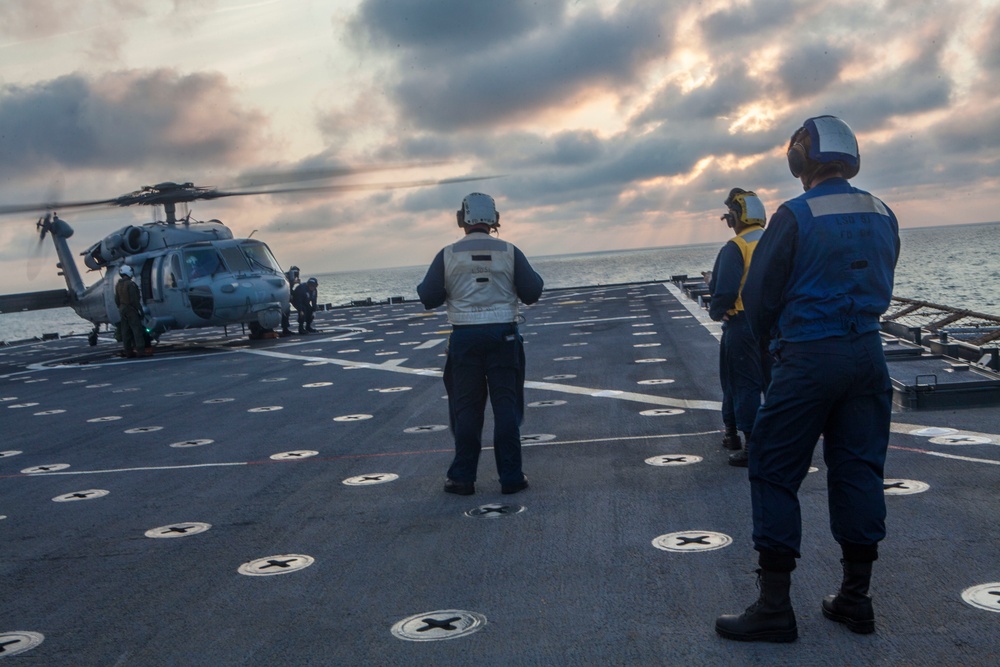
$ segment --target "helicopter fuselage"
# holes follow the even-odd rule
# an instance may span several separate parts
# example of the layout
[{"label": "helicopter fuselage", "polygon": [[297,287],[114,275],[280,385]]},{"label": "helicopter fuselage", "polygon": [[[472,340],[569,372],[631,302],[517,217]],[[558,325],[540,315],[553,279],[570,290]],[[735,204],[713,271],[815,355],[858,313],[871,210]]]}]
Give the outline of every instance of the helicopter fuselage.
[{"label": "helicopter fuselage", "polygon": [[92,270],[105,272],[100,281],[85,288],[72,260],[66,239],[72,235],[72,228],[56,217],[49,226],[70,294],[70,304],[80,316],[95,324],[118,324],[120,317],[114,298],[120,267],[124,264],[131,266],[142,295],[146,327],[154,339],[168,330],[240,324],[256,325],[264,329],[276,329],[289,302],[289,285],[279,265],[267,245],[255,239],[235,239],[229,229],[217,221],[202,223],[150,223],[140,226],[129,226],[106,237],[83,253],[85,264]]}]

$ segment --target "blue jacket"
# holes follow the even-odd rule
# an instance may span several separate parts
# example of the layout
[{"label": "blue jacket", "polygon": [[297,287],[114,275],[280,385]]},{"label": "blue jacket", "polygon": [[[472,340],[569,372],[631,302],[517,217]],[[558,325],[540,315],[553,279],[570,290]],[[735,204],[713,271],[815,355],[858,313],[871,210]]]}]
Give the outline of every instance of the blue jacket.
[{"label": "blue jacket", "polygon": [[772,218],[756,248],[742,296],[752,331],[758,339],[771,339],[772,350],[786,342],[806,341],[878,330],[880,316],[888,307],[892,294],[894,271],[900,248],[897,218],[883,202],[866,192],[853,187],[843,178],[834,178],[823,182],[798,197],[784,203]]}]

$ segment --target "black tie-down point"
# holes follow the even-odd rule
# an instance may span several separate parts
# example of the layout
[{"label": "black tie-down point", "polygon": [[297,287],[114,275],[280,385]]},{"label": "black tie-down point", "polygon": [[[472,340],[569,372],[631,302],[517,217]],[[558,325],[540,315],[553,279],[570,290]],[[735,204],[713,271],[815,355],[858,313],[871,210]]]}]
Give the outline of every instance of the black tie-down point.
[{"label": "black tie-down point", "polygon": [[904,482],[895,482],[891,483],[883,483],[884,490],[893,489],[908,489]]},{"label": "black tie-down point", "polygon": [[461,617],[454,617],[442,620],[438,620],[433,618],[425,618],[420,620],[427,625],[416,630],[418,632],[425,632],[434,629],[448,630],[450,631],[459,629],[452,625],[455,622],[461,620]]},{"label": "black tie-down point", "polygon": [[711,546],[707,541],[710,537],[706,535],[705,536],[689,537],[677,536],[678,543],[677,546],[686,546],[692,544]]},{"label": "black tie-down point", "polygon": [[293,559],[281,560],[276,560],[270,559],[267,561],[267,565],[260,567],[261,570],[273,567],[286,568],[291,566],[289,565],[298,559],[292,558]]},{"label": "black tie-down point", "polygon": [[0,643],[0,655],[4,654],[7,646],[15,645],[20,643],[20,640],[11,640],[11,641]]}]

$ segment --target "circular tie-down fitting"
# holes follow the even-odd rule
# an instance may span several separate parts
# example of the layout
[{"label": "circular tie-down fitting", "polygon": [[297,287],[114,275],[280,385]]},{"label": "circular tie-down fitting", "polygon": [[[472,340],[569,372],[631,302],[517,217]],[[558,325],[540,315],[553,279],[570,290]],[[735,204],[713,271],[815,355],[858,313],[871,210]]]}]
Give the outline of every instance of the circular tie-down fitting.
[{"label": "circular tie-down fitting", "polygon": [[260,407],[252,408],[247,410],[248,413],[262,413],[282,410],[284,406],[262,406]]},{"label": "circular tie-down fitting", "polygon": [[970,587],[962,591],[961,596],[965,602],[974,607],[988,611],[1000,613],[1000,582],[994,582]]},{"label": "circular tie-down fitting", "polygon": [[950,435],[958,433],[958,429],[943,427],[925,427],[909,431],[909,434],[917,436],[930,438],[939,436]]},{"label": "circular tie-down fitting", "polygon": [[732,543],[732,538],[725,534],[708,531],[681,531],[658,536],[652,540],[652,546],[665,551],[686,553],[691,552],[709,551],[724,548]]},{"label": "circular tie-down fitting", "polygon": [[202,402],[205,404],[219,404],[224,403],[231,402],[235,401],[235,398],[214,398],[212,399],[208,399]]},{"label": "circular tie-down fitting", "polygon": [[639,414],[643,416],[672,416],[685,413],[683,409],[669,408],[657,408],[641,411]]},{"label": "circular tie-down fitting", "polygon": [[100,423],[120,420],[123,417],[114,415],[105,416],[93,418],[87,420],[88,423]]},{"label": "circular tie-down fitting", "polygon": [[144,535],[149,538],[158,539],[165,539],[185,537],[202,533],[207,531],[211,528],[211,524],[200,522],[187,522],[183,523],[177,523],[150,529],[145,531]]},{"label": "circular tie-down fitting", "polygon": [[409,434],[438,432],[449,429],[448,425],[435,424],[431,425],[416,426],[407,428],[402,432]]},{"label": "circular tie-down fitting", "polygon": [[0,458],[5,458],[14,456],[24,453],[20,450],[8,450],[6,451],[0,451]]},{"label": "circular tie-down fitting", "polygon": [[552,375],[544,377],[543,376],[543,380],[550,381],[556,380],[573,379],[577,377],[575,374],[555,374],[557,375]]},{"label": "circular tie-down fitting", "polygon": [[696,455],[682,454],[674,454],[670,455],[664,455],[656,456],[645,459],[645,463],[652,466],[659,466],[663,467],[680,466],[688,465],[701,462],[704,458]]},{"label": "circular tie-down fitting", "polygon": [[391,482],[398,479],[400,475],[393,473],[371,473],[373,474],[359,475],[345,479],[342,483],[349,486],[363,486],[379,484]]},{"label": "circular tie-down fitting", "polygon": [[914,480],[902,479],[883,479],[883,487],[885,495],[911,495],[921,493],[929,489],[929,484],[924,482]]},{"label": "circular tie-down fitting", "polygon": [[195,393],[192,391],[179,391],[175,392],[171,392],[164,395],[166,397],[181,397],[193,395]]},{"label": "circular tie-down fitting", "polygon": [[661,346],[661,343],[640,343],[638,344],[633,344],[633,348],[637,348],[656,347]]},{"label": "circular tie-down fitting", "polygon": [[44,640],[44,635],[31,631],[10,631],[0,633],[0,657],[8,657],[19,654],[32,649],[41,644]]},{"label": "circular tie-down fitting", "polygon": [[400,621],[393,625],[391,629],[391,634],[401,640],[412,641],[442,641],[467,636],[482,629],[487,623],[486,617],[480,613],[461,610],[448,609],[428,612],[411,616]]},{"label": "circular tie-down fitting", "polygon": [[64,494],[51,499],[55,502],[70,502],[100,498],[108,495],[111,491],[100,489],[89,489],[87,490]]},{"label": "circular tie-down fitting", "polygon": [[139,434],[158,431],[164,428],[161,426],[144,426],[127,429],[123,433],[130,434]]},{"label": "circular tie-down fitting", "polygon": [[46,410],[33,413],[35,417],[36,416],[43,416],[59,414],[67,412],[63,409],[49,409],[51,410]]},{"label": "circular tie-down fitting", "polygon": [[338,422],[347,422],[360,421],[370,419],[374,416],[367,414],[350,414],[333,418],[333,421]]},{"label": "circular tie-down fitting", "polygon": [[668,361],[666,358],[645,358],[643,359],[636,359],[634,363],[660,363]]},{"label": "circular tie-down fitting", "polygon": [[969,434],[957,433],[929,438],[929,442],[935,444],[952,446],[992,444],[993,440],[988,437]]},{"label": "circular tie-down fitting", "polygon": [[655,385],[670,384],[676,382],[672,379],[648,379],[638,381],[637,384],[642,385]]},{"label": "circular tie-down fitting", "polygon": [[407,391],[411,391],[412,387],[406,386],[398,386],[400,387],[376,388],[372,388],[368,390],[369,392],[382,393],[395,393]]},{"label": "circular tie-down fitting", "polygon": [[41,474],[55,472],[64,470],[70,467],[70,464],[58,463],[60,464],[48,464],[26,468],[20,471],[23,474]]},{"label": "circular tie-down fitting", "polygon": [[312,556],[297,554],[287,554],[264,557],[244,563],[238,568],[238,573],[250,576],[270,576],[291,573],[301,570],[313,564],[315,560]]},{"label": "circular tie-down fitting", "polygon": [[214,443],[214,439],[191,439],[170,444],[169,446],[175,448],[184,448],[202,446]]},{"label": "circular tie-down fitting", "polygon": [[536,408],[541,407],[552,407],[564,405],[568,402],[564,400],[552,399],[549,400],[544,400],[531,402],[526,405],[526,407]]},{"label": "circular tie-down fitting", "polygon": [[8,405],[8,409],[20,409],[38,406],[40,404],[37,402],[27,402],[23,403]]},{"label": "circular tie-down fitting", "polygon": [[309,450],[294,450],[274,454],[269,457],[272,460],[299,460],[319,455],[319,451]]},{"label": "circular tie-down fitting", "polygon": [[264,378],[259,381],[265,383],[271,383],[282,382],[288,379],[284,377],[274,377],[270,378]]},{"label": "circular tie-down fitting", "polygon": [[520,442],[525,445],[528,445],[536,443],[547,442],[555,439],[557,436],[553,434],[522,434],[520,437]]},{"label": "circular tie-down fitting", "polygon": [[314,382],[301,385],[304,388],[316,388],[330,386],[334,383],[331,382]]},{"label": "circular tie-down fitting", "polygon": [[490,504],[486,504],[462,513],[466,516],[476,518],[499,518],[516,514],[523,512],[526,508],[520,505]]},{"label": "circular tie-down fitting", "polygon": [[552,360],[558,362],[565,361],[570,361],[579,360],[583,358],[579,356],[565,356],[563,357],[557,357]]}]

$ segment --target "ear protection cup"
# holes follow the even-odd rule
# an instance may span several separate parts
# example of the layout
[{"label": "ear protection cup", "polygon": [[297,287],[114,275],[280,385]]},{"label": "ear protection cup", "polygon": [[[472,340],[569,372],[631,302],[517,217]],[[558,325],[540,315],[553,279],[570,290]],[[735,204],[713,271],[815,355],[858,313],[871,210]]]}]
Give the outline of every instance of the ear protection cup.
[{"label": "ear protection cup", "polygon": [[459,227],[464,227],[464,210],[460,208],[456,211],[457,223]]},{"label": "ear protection cup", "polygon": [[793,177],[798,178],[805,170],[807,162],[806,148],[801,143],[795,140],[795,136],[793,136],[786,154],[789,168]]}]

